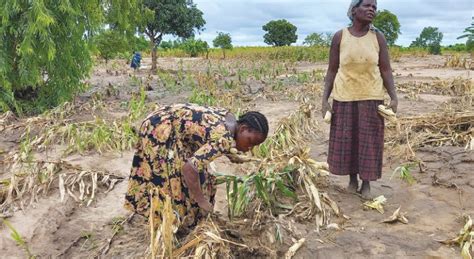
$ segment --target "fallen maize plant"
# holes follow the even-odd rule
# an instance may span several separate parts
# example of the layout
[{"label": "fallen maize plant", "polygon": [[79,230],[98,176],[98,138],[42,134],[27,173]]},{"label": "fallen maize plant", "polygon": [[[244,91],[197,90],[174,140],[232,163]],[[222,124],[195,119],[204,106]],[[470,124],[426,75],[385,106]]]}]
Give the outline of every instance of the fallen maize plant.
[{"label": "fallen maize plant", "polygon": [[474,252],[474,245],[473,247],[474,235],[473,222],[471,217],[469,216],[465,216],[466,222],[464,226],[460,231],[457,237],[450,239],[442,241],[438,241],[440,242],[447,245],[459,245],[461,249],[461,255],[463,259],[472,259],[471,251],[472,252]]},{"label": "fallen maize plant", "polygon": [[105,192],[109,192],[114,188],[115,184],[123,180],[123,177],[116,176],[104,171],[86,170],[64,161],[24,160],[17,155],[10,168],[11,174],[10,178],[0,181],[0,212],[6,216],[10,215],[12,210],[18,207],[23,210],[34,202],[37,202],[40,196],[45,196],[53,186],[57,186],[59,190],[61,202],[65,202],[69,196],[76,202],[89,206],[94,201],[99,188]]},{"label": "fallen maize plant", "polygon": [[400,212],[401,208],[400,206],[391,216],[383,221],[381,222],[386,223],[390,223],[401,222],[404,224],[408,224],[408,220],[406,217],[406,213],[402,212]]},{"label": "fallen maize plant", "polygon": [[447,145],[464,147],[468,150],[473,150],[474,128],[474,112],[470,111],[459,112],[440,114],[428,114],[419,116],[403,117],[399,117],[396,123],[400,125],[400,129],[394,124],[388,124],[388,138],[386,138],[386,144],[394,150],[399,149],[399,155],[403,156],[409,160],[417,157],[415,152],[419,147],[426,146],[433,146],[437,147]]},{"label": "fallen maize plant", "polygon": [[382,214],[384,214],[384,209],[383,205],[386,203],[387,199],[382,195],[373,199],[372,201],[368,201],[363,204],[365,207],[376,210]]},{"label": "fallen maize plant", "polygon": [[[269,209],[270,215],[287,214],[294,214],[298,217],[315,220],[317,231],[322,226],[329,223],[329,216],[328,209],[333,211],[339,216],[339,210],[337,206],[327,195],[323,195],[318,191],[317,182],[321,177],[329,175],[327,163],[317,162],[310,158],[309,153],[310,149],[305,147],[306,138],[314,134],[317,128],[317,124],[312,117],[311,106],[305,104],[296,112],[281,120],[272,136],[259,146],[254,148],[252,152],[254,156],[260,159],[255,166],[255,171],[247,176],[241,177],[220,175],[219,183],[226,183],[229,218],[242,216],[251,202],[256,202],[261,204],[253,207]],[[298,196],[301,191],[309,202],[299,201]],[[285,203],[285,199],[290,202]]]}]

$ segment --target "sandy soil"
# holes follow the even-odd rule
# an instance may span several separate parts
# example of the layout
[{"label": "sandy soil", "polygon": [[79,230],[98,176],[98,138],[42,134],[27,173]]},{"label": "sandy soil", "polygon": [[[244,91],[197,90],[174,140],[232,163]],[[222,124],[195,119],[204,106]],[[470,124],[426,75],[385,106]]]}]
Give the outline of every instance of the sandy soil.
[{"label": "sandy soil", "polygon": [[[297,258],[458,258],[460,253],[459,248],[445,246],[436,241],[454,236],[463,227],[462,215],[474,215],[474,152],[460,147],[436,147],[424,147],[416,153],[426,164],[424,172],[413,171],[417,183],[410,186],[396,178],[390,179],[392,172],[402,161],[393,158],[386,151],[383,172],[383,178],[372,185],[372,192],[376,195],[384,195],[388,200],[384,215],[374,211],[364,210],[361,197],[343,191],[348,181],[345,177],[329,176],[324,190],[338,203],[342,212],[351,219],[333,218],[333,222],[338,223],[342,230],[323,230],[318,233],[311,222],[297,222],[288,218],[288,224],[293,225],[295,239],[306,238],[306,242],[296,255]],[[112,224],[119,218],[125,218],[130,214],[122,208],[124,194],[127,187],[127,180],[118,183],[112,191],[106,194],[99,192],[97,199],[90,207],[80,206],[71,199],[61,204],[58,187],[54,187],[36,203],[24,210],[15,211],[8,220],[24,238],[33,254],[42,257],[82,258],[96,256],[112,234]],[[437,57],[420,58],[405,58],[393,64],[397,82],[414,82],[440,80],[451,80],[458,77],[474,80],[473,71],[443,68],[444,59]],[[91,90],[78,99],[88,100],[93,93],[112,85],[120,91],[117,96],[107,99],[113,109],[136,91],[133,76],[147,80],[147,71],[143,70],[135,74],[124,67],[125,61],[115,61],[116,65],[99,66],[89,80]],[[141,257],[147,247],[147,228],[137,219],[132,219],[115,238],[106,257]],[[104,170],[126,178],[129,173],[133,151],[128,151],[121,154],[112,153],[100,154],[94,153],[68,156],[64,160],[87,169]],[[399,116],[433,112],[452,97],[428,94],[420,94],[418,101],[400,96]],[[256,109],[266,114],[273,129],[277,122],[298,108],[298,103],[290,99],[275,101],[259,99],[252,102]],[[163,104],[186,101],[189,92],[170,93],[160,87],[155,74],[146,82],[154,89],[148,93],[149,100]],[[10,237],[10,229],[0,224],[0,258],[23,258],[27,255]],[[321,130],[311,141],[311,156],[318,161],[326,161],[327,154],[329,127],[320,120]],[[195,71],[202,70],[207,61],[196,59],[167,59],[159,59],[158,64],[163,71],[177,70],[180,66]],[[20,133],[13,131],[0,135],[0,159],[7,152],[18,147]],[[407,213],[409,224],[385,224],[380,222],[391,215],[399,206]],[[215,161],[219,172],[245,174],[244,168],[231,164],[225,159]],[[227,212],[224,188],[220,185],[215,211],[224,216]],[[296,63],[296,71],[325,70],[326,64]],[[0,164],[0,180],[9,177],[9,171]],[[52,159],[60,157],[61,146],[47,155]],[[292,240],[286,240],[278,251],[286,251]],[[147,58],[143,64],[149,65]]]}]

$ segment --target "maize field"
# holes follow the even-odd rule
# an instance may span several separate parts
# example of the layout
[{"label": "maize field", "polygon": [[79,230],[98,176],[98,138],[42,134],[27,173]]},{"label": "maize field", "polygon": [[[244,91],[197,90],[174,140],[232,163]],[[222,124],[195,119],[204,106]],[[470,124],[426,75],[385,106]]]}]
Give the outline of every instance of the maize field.
[{"label": "maize field", "polygon": [[[327,57],[322,50],[287,47],[278,50],[270,48],[237,48],[227,53],[227,60],[220,59],[220,52],[210,52],[207,58],[187,58],[179,53],[160,53],[157,71],[150,71],[150,57],[144,57],[142,70],[132,71],[126,60],[116,59],[106,64],[97,62],[87,83],[88,89],[73,100],[37,116],[19,117],[10,112],[0,114],[0,255],[12,257],[65,257],[228,258],[255,257],[278,258],[343,258],[350,254],[355,257],[414,257],[469,258],[474,255],[472,220],[474,213],[474,77],[471,57],[455,55],[431,56],[426,53],[408,53],[392,50],[394,75],[399,99],[399,109],[396,115],[385,113],[385,143],[382,179],[372,184],[373,202],[345,191],[348,179],[330,174],[327,162],[329,127],[321,113],[321,99],[327,66]],[[187,234],[178,230],[171,200],[151,206],[162,208],[162,225],[124,210],[123,205],[135,145],[138,140],[137,130],[146,115],[162,105],[185,102],[226,108],[238,115],[255,109],[269,118],[270,132],[266,141],[236,160],[246,160],[244,164],[235,164],[224,157],[212,162],[211,171],[217,178],[218,187],[214,211]]]}]

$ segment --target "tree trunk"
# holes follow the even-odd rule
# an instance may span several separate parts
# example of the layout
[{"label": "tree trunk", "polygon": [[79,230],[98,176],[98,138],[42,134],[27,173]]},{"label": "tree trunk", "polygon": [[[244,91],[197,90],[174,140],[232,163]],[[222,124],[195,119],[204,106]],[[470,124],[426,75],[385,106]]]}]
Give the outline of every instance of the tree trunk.
[{"label": "tree trunk", "polygon": [[149,35],[150,41],[150,46],[149,46],[151,50],[152,59],[152,63],[151,70],[156,70],[157,66],[157,60],[156,62],[157,56],[157,51],[155,41],[153,35]]},{"label": "tree trunk", "polygon": [[161,42],[163,34],[161,32],[157,37],[151,36],[150,37],[150,42],[152,50],[152,65],[151,70],[153,70],[153,71],[157,69],[157,49],[159,45]]},{"label": "tree trunk", "polygon": [[223,51],[223,58],[226,59],[225,50],[224,48]]},{"label": "tree trunk", "polygon": [[[156,45],[152,47],[152,63],[151,70],[153,70],[153,71],[157,69],[157,49]],[[154,44],[153,42],[152,44]]]}]

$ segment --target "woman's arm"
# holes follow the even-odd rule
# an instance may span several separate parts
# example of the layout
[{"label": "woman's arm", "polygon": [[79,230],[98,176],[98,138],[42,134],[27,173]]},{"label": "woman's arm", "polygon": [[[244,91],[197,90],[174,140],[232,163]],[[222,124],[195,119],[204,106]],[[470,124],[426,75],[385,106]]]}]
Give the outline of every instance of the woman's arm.
[{"label": "woman's arm", "polygon": [[332,40],[330,51],[329,59],[329,63],[327,73],[325,79],[325,85],[322,100],[322,116],[324,117],[327,111],[331,111],[332,113],[332,109],[329,103],[329,97],[332,91],[334,83],[335,78],[339,68],[340,44],[342,36],[342,30],[337,32],[334,36]]},{"label": "woman's arm", "polygon": [[190,197],[196,201],[201,208],[208,212],[212,210],[212,205],[205,197],[201,189],[201,186],[198,172],[190,162],[186,162],[182,170],[183,177],[189,191]]},{"label": "woman's arm", "polygon": [[379,67],[380,71],[383,81],[384,86],[386,89],[391,99],[389,107],[395,112],[397,112],[398,103],[398,99],[395,88],[391,65],[390,66],[390,61],[388,47],[385,38],[381,32],[377,32],[377,37],[379,45],[380,50],[379,57]]}]

